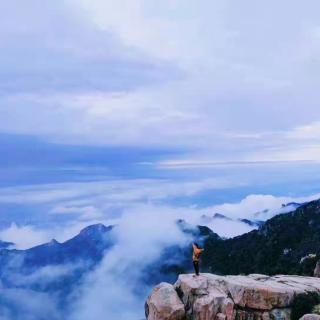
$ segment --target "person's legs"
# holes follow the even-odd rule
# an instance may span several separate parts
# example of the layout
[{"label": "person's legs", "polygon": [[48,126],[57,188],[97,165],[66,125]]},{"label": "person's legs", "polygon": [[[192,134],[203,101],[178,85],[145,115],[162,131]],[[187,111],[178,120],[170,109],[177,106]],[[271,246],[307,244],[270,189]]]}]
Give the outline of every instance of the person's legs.
[{"label": "person's legs", "polygon": [[199,262],[197,261],[193,261],[194,268],[196,276],[197,275],[199,275]]}]

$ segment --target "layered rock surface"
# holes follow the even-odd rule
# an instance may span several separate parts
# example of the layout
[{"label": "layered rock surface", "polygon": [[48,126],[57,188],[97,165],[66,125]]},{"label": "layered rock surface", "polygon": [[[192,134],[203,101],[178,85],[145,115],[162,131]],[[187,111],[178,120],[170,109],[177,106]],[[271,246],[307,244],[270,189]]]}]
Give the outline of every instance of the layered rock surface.
[{"label": "layered rock surface", "polygon": [[[290,308],[295,295],[306,292],[320,292],[320,279],[311,277],[291,276],[280,275],[271,277],[263,275],[254,274],[247,276],[220,276],[212,274],[202,274],[197,277],[190,274],[179,275],[178,281],[173,285],[163,283],[154,288],[147,300],[146,305],[146,315],[148,320],[170,320],[177,319],[200,320],[243,320],[247,319],[258,320],[290,320]],[[171,317],[178,310],[178,317]]]},{"label": "layered rock surface", "polygon": [[181,320],[185,319],[185,309],[183,304],[174,288],[171,284],[165,283],[161,283],[153,289],[152,294],[148,298],[145,305],[145,313],[148,320],[166,319],[169,320]]}]

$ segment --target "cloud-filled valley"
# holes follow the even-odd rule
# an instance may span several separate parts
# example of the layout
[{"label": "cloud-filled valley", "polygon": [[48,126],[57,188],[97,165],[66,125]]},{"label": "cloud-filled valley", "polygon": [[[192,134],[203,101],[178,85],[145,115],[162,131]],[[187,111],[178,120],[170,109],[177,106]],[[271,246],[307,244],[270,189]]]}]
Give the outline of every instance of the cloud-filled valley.
[{"label": "cloud-filled valley", "polygon": [[[281,212],[287,212],[294,209],[294,204],[285,207],[281,205],[291,203],[301,203],[319,198],[319,194],[302,197],[296,197],[264,195],[251,195],[233,203],[213,203],[207,206],[197,206],[191,203],[175,203],[176,198],[194,199],[200,193],[210,190],[213,197],[216,190],[230,191],[244,186],[221,179],[213,180],[187,181],[154,179],[111,180],[99,181],[65,183],[11,187],[1,188],[0,201],[2,205],[14,204],[23,208],[32,207],[30,217],[25,213],[0,230],[0,239],[15,243],[16,248],[25,249],[48,242],[49,246],[59,246],[78,234],[80,230],[87,226],[99,223],[116,226],[110,233],[113,243],[112,247],[106,251],[102,259],[98,259],[90,268],[87,261],[72,261],[72,256],[56,265],[40,266],[38,260],[31,260],[31,267],[21,269],[21,264],[33,258],[23,255],[10,260],[8,270],[2,270],[6,276],[3,284],[4,300],[3,314],[10,320],[23,313],[30,315],[30,320],[37,319],[51,309],[52,319],[88,319],[89,315],[93,315],[98,319],[107,316],[111,319],[139,319],[143,317],[143,301],[151,285],[144,282],[148,276],[148,267],[159,260],[167,248],[174,247],[181,248],[188,247],[192,238],[179,229],[177,221],[182,219],[192,226],[206,225],[222,237],[234,237],[259,227],[257,224],[248,224],[248,222],[263,221]],[[77,273],[82,274],[80,281],[74,281],[67,294],[61,290],[61,281],[69,281],[64,279],[72,279]],[[126,305],[125,311],[119,312],[117,305]],[[44,307],[38,301],[48,300]],[[24,299],[32,293],[33,299]],[[239,221],[245,218],[249,221]],[[25,271],[21,274],[20,269]]]},{"label": "cloud-filled valley", "polygon": [[[25,248],[48,241],[54,238],[60,241],[64,241],[74,235],[87,225],[100,222],[108,225],[120,224],[130,217],[145,215],[145,219],[150,216],[152,220],[162,220],[160,216],[165,216],[174,220],[183,219],[193,224],[207,224],[216,232],[222,236],[230,237],[250,230],[250,226],[242,224],[238,219],[265,220],[280,212],[282,205],[293,202],[302,203],[317,198],[319,194],[301,197],[278,196],[253,194],[245,197],[239,202],[219,204],[215,198],[215,193],[223,191],[231,194],[240,188],[246,188],[247,184],[225,179],[218,178],[191,181],[162,179],[144,179],[116,180],[64,183],[34,185],[2,188],[0,194],[0,202],[3,206],[8,205],[15,205],[17,213],[15,220],[10,219],[10,214],[7,218],[7,227],[2,227],[0,234],[3,240],[14,242],[19,248]],[[198,195],[209,191],[211,196],[205,195],[212,202],[207,205],[197,206]],[[217,213],[224,215],[230,219],[210,219]],[[27,212],[18,213],[29,206],[31,212],[29,217]],[[189,200],[184,204],[181,199]],[[208,219],[201,219],[204,215]],[[230,227],[226,228],[227,223]]]},{"label": "cloud-filled valley", "polygon": [[[59,224],[54,220],[49,223],[46,217],[41,216],[45,224],[13,224],[1,230],[0,239],[14,242],[16,246],[24,249],[47,242],[50,249],[65,245],[71,237],[77,236],[78,232],[86,226],[99,223],[116,226],[106,233],[112,242],[101,259],[90,261],[90,256],[84,255],[79,261],[75,260],[71,251],[62,259],[48,265],[40,266],[48,259],[38,253],[9,257],[6,270],[2,266],[3,282],[3,294],[2,312],[6,320],[15,319],[23,314],[30,316],[30,320],[42,318],[48,311],[53,316],[49,319],[87,319],[91,316],[98,318],[139,319],[143,317],[143,301],[151,285],[145,282],[148,277],[148,267],[160,260],[166,248],[174,247],[181,248],[188,247],[192,239],[188,234],[183,233],[177,224],[178,219],[186,221],[190,226],[207,225],[222,237],[229,237],[244,233],[258,227],[238,220],[244,218],[251,221],[264,220],[282,212],[287,212],[295,209],[294,202],[301,203],[319,198],[319,194],[306,197],[277,197],[269,195],[250,195],[238,202],[212,205],[204,208],[189,206],[174,205],[168,201],[172,195],[190,197],[203,189],[214,186],[211,181],[185,184],[160,181],[136,180],[129,185],[127,181],[111,181],[107,182],[29,186],[14,188],[7,188],[1,192],[0,202],[17,202],[47,208],[45,215],[63,217]],[[98,229],[86,234],[94,237]],[[120,312],[118,305],[126,305],[125,309]],[[73,277],[81,273],[80,281]],[[77,248],[84,246],[90,247],[85,242]],[[281,206],[288,203],[293,203],[286,207]],[[100,215],[92,215],[93,210]],[[67,281],[63,287],[61,281]],[[32,299],[25,298],[32,294]],[[69,293],[64,292],[64,286]]]},{"label": "cloud-filled valley", "polygon": [[267,219],[292,211],[303,203],[319,198],[320,161],[319,60],[320,45],[319,2],[265,1],[255,3],[251,1],[186,0],[67,0],[63,1],[39,0],[1,0],[0,8],[0,318],[4,320],[103,320],[142,320],[143,303],[153,281],[169,280],[179,272],[189,271],[189,248],[195,234],[203,232],[221,243],[232,243],[232,238],[260,228]]}]

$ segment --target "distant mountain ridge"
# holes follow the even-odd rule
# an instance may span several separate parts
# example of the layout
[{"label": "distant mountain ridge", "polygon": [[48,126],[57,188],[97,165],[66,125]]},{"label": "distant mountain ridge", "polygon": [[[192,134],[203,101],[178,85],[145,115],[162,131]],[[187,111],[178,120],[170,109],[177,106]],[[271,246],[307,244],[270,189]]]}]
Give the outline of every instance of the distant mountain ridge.
[{"label": "distant mountain ridge", "polygon": [[300,262],[301,258],[310,254],[314,254],[319,257],[320,255],[320,200],[316,200],[300,205],[298,203],[296,209],[288,213],[279,214],[263,223],[258,229],[231,239],[222,240],[215,237],[205,237],[203,245],[205,249],[203,256],[203,268],[208,271],[223,274],[247,274],[251,273],[276,274],[304,274],[308,275],[314,269],[304,270]]},{"label": "distant mountain ridge", "polygon": [[[265,221],[266,220],[265,217],[269,217],[267,218],[269,219],[273,216],[278,214],[287,213],[296,209],[305,204],[305,202],[301,203],[294,202],[291,202],[287,203],[283,203],[279,209],[273,214],[274,212],[275,211],[267,208],[261,211],[255,212],[253,216],[254,216],[256,220],[262,220],[263,217]],[[270,215],[271,213],[271,217]]]},{"label": "distant mountain ridge", "polygon": [[12,246],[14,246],[14,243],[0,240],[0,249],[7,249],[11,247]]},{"label": "distant mountain ridge", "polygon": [[[30,289],[39,292],[47,292],[54,293],[61,300],[62,306],[73,288],[81,281],[82,277],[95,267],[102,260],[105,251],[111,248],[114,244],[111,233],[114,226],[107,227],[102,224],[96,224],[87,227],[80,231],[78,235],[62,243],[60,243],[54,239],[47,243],[24,250],[10,249],[0,249],[0,276],[2,285],[6,288],[11,288]],[[44,279],[43,274],[47,275]],[[12,306],[7,307],[12,308]]]},{"label": "distant mountain ridge", "polygon": [[[310,275],[316,261],[307,257],[320,256],[320,201],[316,200],[299,206],[291,212],[278,215],[257,226],[255,230],[237,237],[229,239],[223,239],[206,226],[202,225],[194,226],[183,220],[176,221],[178,228],[191,240],[186,246],[178,245],[167,246],[159,255],[158,259],[152,263],[146,265],[142,271],[139,284],[153,285],[162,281],[174,282],[178,274],[192,271],[191,250],[191,241],[195,241],[205,248],[201,262],[201,272],[208,272],[220,274],[247,274],[251,273],[278,274],[295,274]],[[101,224],[96,224],[87,227],[80,231],[78,235],[62,243],[54,239],[47,243],[25,250],[9,249],[12,243],[5,243],[4,247],[0,249],[0,274],[2,289],[32,290],[30,292],[44,292],[53,293],[63,308],[67,306],[68,297],[87,274],[97,266],[105,255],[114,245],[113,231],[117,226],[105,226]],[[0,304],[7,303],[6,307],[13,311],[17,304],[9,305],[4,299]],[[221,214],[214,219],[226,219]],[[251,223],[251,219],[242,223]]]},{"label": "distant mountain ridge", "polygon": [[[242,274],[259,273],[272,275],[277,274],[289,274],[312,275],[317,259],[320,255],[320,199],[303,204],[298,204],[296,209],[288,213],[279,214],[265,222],[261,222],[257,229],[234,238],[224,239],[205,226],[191,226],[182,220],[176,221],[182,231],[193,236],[193,240],[198,242],[204,249],[201,264],[202,271],[224,275],[229,274]],[[159,260],[154,263],[150,272],[150,279],[158,279],[158,283],[163,280],[172,282],[179,273],[193,272],[191,257],[191,245],[186,248],[174,246],[165,250]],[[311,255],[316,257],[303,259]]]},{"label": "distant mountain ridge", "polygon": [[[295,203],[284,204],[283,207],[293,206],[297,208],[294,211],[278,215],[264,222],[259,220],[237,219],[242,222],[258,229],[234,238],[224,239],[205,226],[193,226],[182,220],[178,220],[177,223],[182,232],[191,235],[194,240],[203,244],[205,251],[203,255],[202,267],[207,271],[224,274],[253,273],[261,272],[267,274],[300,272],[297,264],[302,257],[312,253],[320,254],[320,218],[318,212],[319,200],[303,204]],[[115,226],[106,227],[102,224],[96,224],[84,228],[78,235],[64,242],[60,243],[54,239],[50,242],[25,250],[7,249],[12,243],[0,241],[0,276],[4,276],[9,264],[11,270],[15,271],[9,259],[20,257],[20,263],[16,268],[25,273],[29,273],[40,267],[85,261],[86,265],[85,269],[94,267],[102,258],[105,251],[112,247],[113,243],[111,232]],[[180,248],[173,246],[165,249],[159,261],[154,262],[159,266],[154,270],[163,269],[160,273],[164,275],[166,270],[179,270],[180,273],[190,269],[189,248]],[[216,213],[211,217],[203,214],[202,219],[222,219],[228,221],[232,219],[220,213]],[[172,259],[176,263],[169,263]]]},{"label": "distant mountain ridge", "polygon": [[242,219],[238,219],[239,221],[244,223],[252,227],[261,227],[259,226],[263,225],[264,221],[260,220],[256,220]]},{"label": "distant mountain ridge", "polygon": [[217,220],[231,221],[238,222],[248,225],[255,228],[259,227],[263,222],[262,220],[255,219],[253,220],[242,218],[233,219],[223,214],[219,213],[216,213],[211,216],[212,215],[203,214],[200,218],[200,223],[208,224],[213,223]]},{"label": "distant mountain ridge", "polygon": [[102,224],[96,224],[87,227],[80,231],[80,233],[74,237],[62,243],[60,243],[54,239],[47,243],[36,246],[26,250],[8,249],[4,249],[0,251],[0,257],[2,264],[13,255],[19,255],[23,257],[23,267],[39,267],[47,265],[58,264],[69,262],[75,262],[76,260],[83,259],[99,260],[102,258],[104,250],[112,245],[112,241],[108,234],[113,228],[113,226],[109,226],[107,227]]}]

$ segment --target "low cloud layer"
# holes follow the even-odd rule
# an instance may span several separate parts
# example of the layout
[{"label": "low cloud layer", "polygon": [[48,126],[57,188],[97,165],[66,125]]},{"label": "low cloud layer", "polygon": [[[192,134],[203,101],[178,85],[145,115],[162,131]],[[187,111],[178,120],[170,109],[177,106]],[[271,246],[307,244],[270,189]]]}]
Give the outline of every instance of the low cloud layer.
[{"label": "low cloud layer", "polygon": [[1,301],[0,313],[1,319],[6,320],[13,320],[22,317],[27,320],[35,320],[45,318],[47,318],[49,314],[51,320],[58,320],[63,319],[55,300],[51,295],[45,293],[37,292],[33,290],[23,289],[10,289],[0,286],[2,294]]},{"label": "low cloud layer", "polygon": [[[134,224],[136,216],[144,215],[153,219],[162,221],[161,216],[169,217],[173,220],[184,219],[193,224],[206,224],[215,232],[224,237],[232,237],[249,231],[253,228],[237,220],[245,218],[252,220],[265,220],[280,212],[290,211],[292,207],[282,208],[282,205],[291,202],[303,203],[320,197],[319,193],[304,197],[293,197],[252,194],[246,197],[239,202],[210,205],[204,206],[184,205],[181,199],[195,198],[204,192],[214,192],[214,190],[223,190],[246,185],[227,178],[184,182],[180,181],[143,179],[137,180],[120,180],[97,182],[65,183],[8,188],[2,188],[0,195],[0,203],[21,205],[30,207],[31,212],[29,217],[24,214],[20,219],[0,231],[0,239],[15,243],[17,248],[26,248],[56,239],[61,242],[66,240],[77,234],[83,228],[88,225],[101,222],[107,225],[121,225],[124,218],[132,217]],[[222,214],[233,220],[214,219],[203,221],[202,216],[212,217],[216,213]],[[35,221],[27,224],[26,220]],[[151,229],[156,226],[150,226]]]},{"label": "low cloud layer", "polygon": [[110,251],[108,251],[98,269],[89,276],[81,289],[82,294],[76,303],[73,308],[72,320],[85,320],[91,317],[98,319],[106,318],[111,319],[138,319],[143,318],[143,310],[144,300],[149,288],[142,284],[146,276],[143,272],[143,269],[154,261],[160,258],[163,248],[173,245],[187,246],[191,240],[181,232],[175,222],[175,218],[170,211],[152,212],[152,207],[150,212],[146,211],[142,212],[138,211],[129,213],[124,215],[115,231],[116,246]]},{"label": "low cloud layer", "polygon": [[[217,182],[209,180],[187,183],[167,181],[133,180],[129,181],[114,181],[58,184],[12,188],[5,188],[0,196],[0,202],[7,204],[27,202],[30,206],[39,206],[48,210],[43,212],[45,225],[13,224],[0,232],[1,239],[15,242],[18,248],[25,248],[48,241],[55,237],[58,241],[64,241],[75,235],[85,226],[99,222],[109,225],[116,225],[112,232],[115,245],[108,251],[96,269],[86,275],[69,296],[67,310],[61,310],[58,299],[55,295],[45,294],[40,297],[33,295],[36,299],[30,299],[17,307],[14,303],[31,294],[28,288],[4,290],[8,308],[3,307],[4,320],[13,320],[14,316],[10,313],[14,308],[29,315],[31,320],[37,319],[49,310],[52,314],[52,319],[86,320],[92,317],[99,319],[129,319],[138,320],[143,318],[143,306],[144,300],[150,289],[143,281],[146,277],[145,268],[159,259],[164,249],[174,245],[182,247],[190,245],[191,239],[178,228],[176,221],[181,218],[191,225],[206,225],[223,237],[232,237],[249,231],[256,227],[239,221],[240,217],[255,220],[264,220],[280,212],[291,210],[294,207],[282,207],[282,205],[294,201],[299,203],[319,198],[319,194],[306,197],[280,197],[269,195],[250,195],[238,202],[203,206],[193,206],[176,203],[173,199],[182,197],[186,198],[196,196],[209,188],[219,188]],[[11,280],[23,286],[44,284],[76,270],[80,266],[74,265],[63,265],[55,267],[42,268],[25,277],[15,275]],[[48,302],[45,308],[38,303],[38,298]],[[225,188],[230,182],[221,182],[221,188]],[[226,217],[215,217],[216,212]],[[50,217],[57,219],[50,222]]]}]

